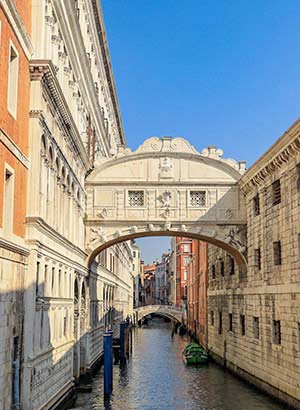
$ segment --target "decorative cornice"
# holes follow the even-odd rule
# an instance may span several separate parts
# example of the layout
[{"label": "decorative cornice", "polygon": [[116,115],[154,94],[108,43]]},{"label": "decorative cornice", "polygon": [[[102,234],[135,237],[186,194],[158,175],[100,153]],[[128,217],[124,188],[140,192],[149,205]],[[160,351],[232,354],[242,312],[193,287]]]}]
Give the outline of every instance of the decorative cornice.
[{"label": "decorative cornice", "polygon": [[[30,73],[31,81],[39,81],[43,82],[44,89],[49,95],[51,99],[54,103],[57,110],[56,111],[66,134],[69,136],[70,140],[74,145],[76,151],[80,157],[87,171],[92,168],[82,141],[71,113],[56,76],[55,68],[50,60],[31,60],[30,65]],[[39,116],[39,111],[32,111],[30,116]]]},{"label": "decorative cornice", "polygon": [[29,161],[27,157],[19,148],[11,138],[0,128],[0,142],[2,142],[11,153],[21,162],[24,167],[29,168]]},{"label": "decorative cornice", "polygon": [[15,3],[15,1],[11,0],[0,0],[0,4],[19,42],[28,60],[30,59],[33,52],[33,47],[29,35],[17,9]]},{"label": "decorative cornice", "polygon": [[121,116],[116,89],[114,78],[112,70],[112,66],[108,47],[108,43],[106,37],[105,26],[100,1],[96,0],[92,0],[92,4],[98,35],[104,66],[113,106],[117,124],[122,145],[125,144],[125,136]]},{"label": "decorative cornice", "polygon": [[261,185],[277,171],[286,165],[300,153],[300,124],[299,119],[271,146],[271,148],[259,158],[248,170],[239,181],[240,188],[245,195],[246,195]]},{"label": "decorative cornice", "polygon": [[14,243],[3,238],[0,238],[0,248],[6,249],[7,250],[18,254],[24,256],[28,256],[30,252],[25,246],[22,246],[18,244]]}]

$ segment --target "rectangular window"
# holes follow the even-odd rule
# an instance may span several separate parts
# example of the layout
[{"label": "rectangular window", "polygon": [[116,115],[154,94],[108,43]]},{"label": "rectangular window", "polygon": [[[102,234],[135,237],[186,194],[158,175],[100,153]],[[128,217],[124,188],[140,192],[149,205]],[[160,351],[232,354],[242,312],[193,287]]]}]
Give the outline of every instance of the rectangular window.
[{"label": "rectangular window", "polygon": [[229,271],[230,275],[234,275],[235,271],[235,262],[233,257],[229,256]]},{"label": "rectangular window", "polygon": [[224,278],[225,270],[224,265],[224,261],[221,261],[220,264],[220,270],[221,276],[223,276]]},{"label": "rectangular window", "polygon": [[139,207],[144,206],[144,191],[128,191],[128,203],[130,207]]},{"label": "rectangular window", "polygon": [[195,207],[205,207],[206,205],[206,191],[190,191],[190,206]]},{"label": "rectangular window", "polygon": [[253,336],[255,339],[259,339],[260,334],[259,329],[259,317],[253,317]]},{"label": "rectangular window", "polygon": [[211,311],[210,314],[211,322],[211,326],[214,326],[214,311]]},{"label": "rectangular window", "polygon": [[273,204],[273,206],[279,204],[281,201],[281,190],[280,181],[279,179],[275,181],[274,181],[272,185]]},{"label": "rectangular window", "polygon": [[17,51],[11,43],[9,50],[9,55],[8,78],[8,98],[7,102],[9,111],[14,118],[16,118],[17,112],[17,108],[18,86],[18,55]]},{"label": "rectangular window", "polygon": [[254,216],[258,216],[260,213],[260,207],[259,194],[257,193],[253,199],[253,208]]},{"label": "rectangular window", "polygon": [[254,250],[254,262],[255,266],[259,271],[261,268],[261,250],[262,249],[258,248]]},{"label": "rectangular window", "polygon": [[189,244],[185,244],[184,247],[184,253],[190,253],[190,245]]},{"label": "rectangular window", "polygon": [[219,311],[219,319],[218,330],[218,334],[222,334],[222,329],[223,331],[222,326],[222,313],[223,312]]},{"label": "rectangular window", "polygon": [[281,325],[279,320],[273,320],[273,343],[276,344],[281,344]]},{"label": "rectangular window", "polygon": [[3,210],[3,228],[5,232],[7,232],[11,233],[13,230],[13,222],[14,200],[14,174],[12,169],[5,168],[4,177],[4,187]]},{"label": "rectangular window", "polygon": [[184,270],[184,279],[186,282],[187,278],[187,270]]},{"label": "rectangular window", "polygon": [[229,313],[228,316],[228,330],[232,332],[233,330],[233,317],[232,313]]},{"label": "rectangular window", "polygon": [[186,267],[189,263],[189,257],[184,257],[184,264]]},{"label": "rectangular window", "polygon": [[215,265],[212,265],[212,279],[215,279],[216,275]]},{"label": "rectangular window", "polygon": [[240,325],[241,335],[244,336],[245,334],[245,315],[240,315]]},{"label": "rectangular window", "polygon": [[136,251],[133,251],[133,256],[135,259],[136,255]]},{"label": "rectangular window", "polygon": [[281,265],[282,260],[281,259],[281,242],[279,241],[275,241],[277,242],[273,242],[273,253],[274,265]]}]

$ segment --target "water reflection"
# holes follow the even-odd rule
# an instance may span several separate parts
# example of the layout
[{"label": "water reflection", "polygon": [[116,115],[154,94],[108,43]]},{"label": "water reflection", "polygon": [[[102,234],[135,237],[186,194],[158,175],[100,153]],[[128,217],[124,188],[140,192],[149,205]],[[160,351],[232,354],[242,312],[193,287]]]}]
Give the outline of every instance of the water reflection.
[{"label": "water reflection", "polygon": [[194,368],[185,366],[182,359],[182,351],[188,340],[176,335],[171,339],[171,327],[160,319],[153,319],[148,326],[134,331],[133,342],[133,354],[126,367],[114,366],[114,390],[111,398],[103,402],[103,369],[98,373],[93,382],[93,392],[89,394],[80,394],[75,407],[90,410],[204,410],[286,410],[286,407],[278,403],[254,389],[217,366],[213,364],[203,367]]}]

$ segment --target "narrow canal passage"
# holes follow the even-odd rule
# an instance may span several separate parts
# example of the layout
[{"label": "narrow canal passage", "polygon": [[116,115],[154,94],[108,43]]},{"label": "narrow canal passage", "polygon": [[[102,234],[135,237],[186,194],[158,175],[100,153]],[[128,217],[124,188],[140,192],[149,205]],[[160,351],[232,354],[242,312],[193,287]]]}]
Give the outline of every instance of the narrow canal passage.
[{"label": "narrow canal passage", "polygon": [[133,353],[126,367],[122,369],[114,365],[114,390],[111,398],[105,405],[103,401],[103,367],[93,380],[93,392],[89,394],[80,394],[74,407],[89,410],[206,410],[284,410],[284,405],[278,403],[239,380],[213,363],[205,367],[197,368],[186,367],[182,360],[182,351],[188,340],[175,334],[173,340],[171,336],[171,325],[158,318],[149,321],[149,326],[134,330]]}]

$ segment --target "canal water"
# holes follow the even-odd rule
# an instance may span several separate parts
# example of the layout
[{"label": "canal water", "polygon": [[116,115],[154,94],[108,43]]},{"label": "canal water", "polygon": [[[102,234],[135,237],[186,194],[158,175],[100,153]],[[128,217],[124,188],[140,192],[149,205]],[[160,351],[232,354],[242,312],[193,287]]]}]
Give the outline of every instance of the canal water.
[{"label": "canal water", "polygon": [[92,384],[93,389],[92,393],[83,393],[79,395],[74,407],[78,409],[97,410],[287,410],[286,406],[277,402],[253,388],[216,365],[211,363],[207,366],[195,368],[185,366],[182,359],[182,351],[189,340],[175,334],[172,340],[171,335],[171,326],[159,318],[155,318],[150,321],[148,326],[134,330],[133,341],[133,353],[125,368],[114,365],[114,389],[111,398],[104,403],[103,398],[103,367],[95,377]]}]

